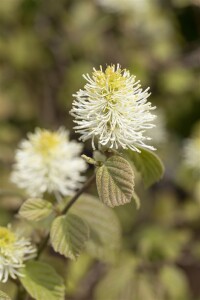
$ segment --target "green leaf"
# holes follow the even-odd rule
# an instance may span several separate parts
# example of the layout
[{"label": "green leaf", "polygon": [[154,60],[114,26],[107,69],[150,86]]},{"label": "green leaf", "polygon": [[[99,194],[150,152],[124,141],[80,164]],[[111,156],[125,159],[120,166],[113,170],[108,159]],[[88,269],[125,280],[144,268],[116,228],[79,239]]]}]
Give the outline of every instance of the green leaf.
[{"label": "green leaf", "polygon": [[[158,279],[155,275],[156,274],[149,274],[148,272],[144,273],[140,272],[142,273],[136,274],[135,273],[134,284],[135,284],[134,289],[134,294],[137,296],[131,299],[132,300],[132,299],[137,300],[146,299],[150,300],[161,299],[163,300],[163,291]],[[170,300],[172,300],[171,297]]]},{"label": "green leaf", "polygon": [[[148,225],[145,229],[145,227],[139,231],[136,238],[136,242],[141,256],[149,260],[160,260],[160,259],[168,261],[176,261],[179,257],[185,245],[190,242],[191,236],[190,232],[185,230],[171,230],[157,226],[153,225],[152,226]],[[166,244],[166,235],[168,241]]]},{"label": "green leaf", "polygon": [[64,282],[62,278],[56,272],[52,267],[45,263],[36,261],[30,261],[25,265],[27,266],[23,269],[23,273],[24,277],[20,277],[20,280],[22,284],[27,291],[31,296],[32,297],[37,300],[42,300],[46,299],[51,300],[64,300],[65,295],[65,291]]},{"label": "green leaf", "polygon": [[107,251],[111,250],[115,250],[120,248],[121,240],[121,230],[119,221],[114,211],[106,206],[100,201],[95,197],[87,194],[83,194],[79,199],[73,206],[71,209],[71,212],[77,214],[75,215],[81,216],[84,221],[88,224],[90,231],[90,238],[87,244],[87,250],[96,257],[102,257]]},{"label": "green leaf", "polygon": [[133,258],[127,257],[129,258],[125,258],[123,262],[120,261],[120,264],[115,267],[109,269],[108,273],[107,273],[97,285],[95,291],[95,299],[98,300],[103,300],[107,299],[112,300],[131,300],[135,299],[135,294],[134,292],[135,288],[134,284],[135,280],[134,275],[135,262]]},{"label": "green leaf", "polygon": [[107,205],[111,207],[122,205],[130,202],[134,191],[134,174],[132,169],[128,161],[121,157],[116,155],[109,158],[102,166],[97,168],[96,177],[97,188],[100,199],[103,202]]},{"label": "green leaf", "polygon": [[187,279],[183,271],[175,266],[164,266],[160,271],[160,279],[166,291],[166,292],[168,299],[183,300],[191,299],[190,295],[189,294],[189,288]]},{"label": "green leaf", "polygon": [[32,199],[28,199],[21,207],[19,212],[20,216],[21,216],[29,220],[36,221],[38,221],[47,217],[52,213],[53,209],[53,207],[51,203],[45,200],[37,198],[30,198]]},{"label": "green leaf", "polygon": [[145,186],[148,187],[162,178],[164,171],[164,167],[161,161],[158,156],[154,153],[148,150],[138,147],[141,152],[142,153],[140,153],[133,151],[128,151],[131,160],[137,169],[141,174],[142,178],[144,181]]},{"label": "green leaf", "polygon": [[75,215],[76,214],[68,214],[65,216],[57,217],[54,221],[51,228],[50,235],[51,242],[53,247],[56,252],[58,252],[63,255],[72,259],[76,259],[83,247],[89,236],[89,229],[87,225],[80,217]]},{"label": "green leaf", "polygon": [[4,292],[0,290],[0,300],[11,300],[11,298],[6,294]]},{"label": "green leaf", "polygon": [[[77,287],[79,286],[90,271],[93,266],[94,261],[92,257],[89,255],[85,253],[83,253],[78,259],[75,264],[72,260],[67,262],[67,271],[66,290],[67,296],[71,296],[75,295],[77,291]],[[68,297],[65,298],[68,299]]]}]

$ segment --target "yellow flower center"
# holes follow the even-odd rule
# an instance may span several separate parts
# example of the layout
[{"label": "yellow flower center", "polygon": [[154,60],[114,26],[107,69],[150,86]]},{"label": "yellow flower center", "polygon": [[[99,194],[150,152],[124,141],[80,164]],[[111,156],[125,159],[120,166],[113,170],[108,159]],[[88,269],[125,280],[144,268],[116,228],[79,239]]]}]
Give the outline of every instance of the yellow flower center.
[{"label": "yellow flower center", "polygon": [[59,144],[60,142],[60,138],[57,133],[54,132],[44,131],[42,132],[41,132],[38,138],[34,141],[34,145],[37,152],[38,152],[44,157],[48,157],[52,152]]},{"label": "yellow flower center", "polygon": [[115,67],[113,66],[108,66],[104,72],[101,70],[96,71],[96,69],[93,73],[93,77],[98,86],[102,89],[102,93],[108,101],[110,101],[115,102],[114,93],[125,87],[126,83],[126,79],[123,75],[123,71],[119,68],[115,70]]},{"label": "yellow flower center", "polygon": [[4,248],[8,248],[8,247],[12,246],[16,239],[14,233],[12,233],[9,229],[4,227],[0,227],[0,249]]}]

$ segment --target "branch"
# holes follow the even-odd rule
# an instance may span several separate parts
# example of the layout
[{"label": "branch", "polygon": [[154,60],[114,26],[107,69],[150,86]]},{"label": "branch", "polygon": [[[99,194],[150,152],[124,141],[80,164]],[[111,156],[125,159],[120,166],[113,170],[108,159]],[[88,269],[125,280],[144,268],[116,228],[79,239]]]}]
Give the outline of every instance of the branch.
[{"label": "branch", "polygon": [[88,189],[95,179],[96,175],[95,172],[85,183],[82,187],[71,199],[67,204],[65,208],[63,209],[61,213],[62,215],[67,213],[70,208],[76,201],[83,192]]}]

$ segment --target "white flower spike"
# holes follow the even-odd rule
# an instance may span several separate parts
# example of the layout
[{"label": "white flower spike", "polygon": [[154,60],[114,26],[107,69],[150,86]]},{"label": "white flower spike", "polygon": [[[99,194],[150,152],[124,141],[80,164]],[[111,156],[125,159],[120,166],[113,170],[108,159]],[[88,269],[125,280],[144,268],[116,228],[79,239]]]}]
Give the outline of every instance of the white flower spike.
[{"label": "white flower spike", "polygon": [[9,277],[9,276],[16,280],[17,276],[22,276],[21,272],[20,274],[20,269],[24,267],[24,261],[31,259],[36,255],[36,248],[32,245],[31,244],[29,240],[18,236],[16,233],[12,232],[10,228],[2,227],[0,225],[0,282],[6,283]]},{"label": "white flower spike", "polygon": [[84,90],[80,90],[74,95],[75,99],[72,105],[71,115],[75,118],[74,122],[78,125],[73,128],[82,136],[80,138],[83,142],[89,139],[92,139],[93,150],[97,141],[98,147],[103,146],[107,148],[118,149],[122,148],[140,152],[137,146],[140,146],[155,150],[152,146],[147,145],[146,141],[152,139],[145,135],[147,129],[154,127],[152,123],[156,116],[151,113],[151,110],[155,109],[147,99],[150,95],[149,88],[143,91],[140,86],[139,81],[135,81],[135,76],[130,75],[130,73],[127,69],[122,70],[119,64],[116,67],[115,65],[107,66],[105,73],[100,65],[100,70],[93,69],[92,77],[88,74],[82,76],[87,80]]},{"label": "white flower spike", "polygon": [[81,183],[86,179],[80,174],[88,168],[84,160],[79,156],[82,150],[83,146],[82,144],[75,141],[69,141],[69,132],[62,128],[57,131],[50,131],[38,128],[32,135],[32,133],[28,134],[28,139],[21,142],[19,148],[16,152],[14,169],[11,176],[11,180],[21,188],[25,189],[28,195],[32,197],[41,197],[46,192],[56,194],[58,199],[62,195],[64,196],[73,194],[74,191],[81,186]]}]

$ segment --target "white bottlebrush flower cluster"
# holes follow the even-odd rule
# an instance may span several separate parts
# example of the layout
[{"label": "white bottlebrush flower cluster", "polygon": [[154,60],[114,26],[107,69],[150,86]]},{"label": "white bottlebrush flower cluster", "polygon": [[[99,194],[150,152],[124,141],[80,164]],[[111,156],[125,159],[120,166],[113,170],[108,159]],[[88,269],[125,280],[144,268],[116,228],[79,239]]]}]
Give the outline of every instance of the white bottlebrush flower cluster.
[{"label": "white bottlebrush flower cluster", "polygon": [[31,244],[29,240],[22,237],[20,237],[9,228],[3,227],[0,226],[0,282],[4,283],[8,280],[9,276],[13,278],[15,280],[17,276],[21,276],[20,269],[24,267],[24,261],[31,259],[36,255],[36,248],[32,245]]},{"label": "white bottlebrush flower cluster", "polygon": [[50,131],[38,128],[32,135],[32,133],[28,134],[28,139],[22,141],[19,148],[16,152],[14,169],[11,176],[11,180],[21,188],[25,189],[28,195],[32,197],[41,197],[46,192],[60,194],[64,196],[73,194],[76,189],[80,187],[85,178],[80,174],[86,170],[87,166],[84,160],[79,156],[82,150],[83,145],[74,141],[69,141],[69,132],[63,128],[61,128],[57,131]]},{"label": "white bottlebrush flower cluster", "polygon": [[143,91],[138,81],[135,80],[135,76],[130,75],[130,73],[127,69],[122,70],[119,64],[116,66],[114,65],[108,66],[104,72],[101,66],[99,70],[93,69],[92,77],[88,74],[82,76],[86,79],[87,83],[84,87],[84,90],[80,90],[74,95],[75,99],[72,105],[71,115],[75,117],[74,122],[78,125],[73,128],[81,135],[80,140],[85,141],[92,138],[92,145],[95,150],[95,140],[99,146],[104,146],[108,148],[119,149],[119,148],[128,149],[139,152],[137,145],[154,150],[152,146],[147,145],[146,141],[152,139],[146,136],[146,130],[155,127],[152,123],[156,116],[151,113],[151,110],[155,109],[147,99],[150,95],[149,88]]},{"label": "white bottlebrush flower cluster", "polygon": [[189,167],[194,170],[200,175],[200,135],[198,135],[194,137],[190,139],[189,139],[185,142],[184,151],[185,164]]}]

